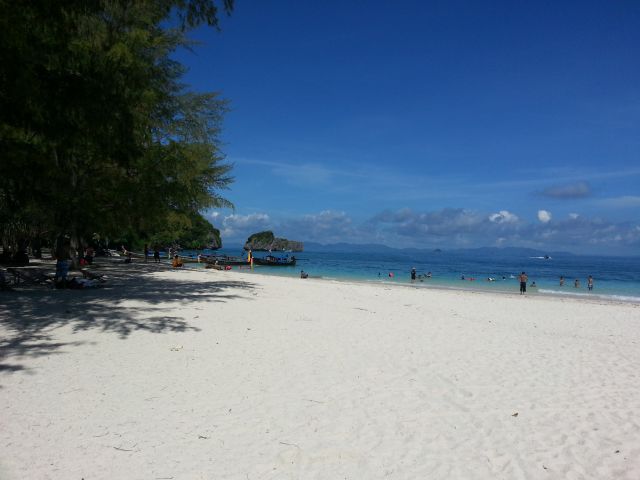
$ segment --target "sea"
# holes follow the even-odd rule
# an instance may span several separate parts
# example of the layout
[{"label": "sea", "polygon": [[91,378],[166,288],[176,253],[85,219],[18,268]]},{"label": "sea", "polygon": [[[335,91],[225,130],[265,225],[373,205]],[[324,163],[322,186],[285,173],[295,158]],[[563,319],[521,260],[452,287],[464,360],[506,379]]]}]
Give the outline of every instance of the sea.
[{"label": "sea", "polygon": [[[479,291],[510,292],[519,292],[518,274],[525,271],[529,279],[527,291],[528,295],[544,295],[567,296],[582,298],[599,298],[616,301],[640,303],[640,257],[590,256],[559,253],[548,256],[509,251],[407,251],[387,249],[379,252],[337,251],[315,251],[311,249],[303,252],[288,253],[282,252],[273,255],[294,255],[298,262],[292,267],[255,266],[252,272],[256,274],[299,277],[301,269],[309,274],[309,278],[322,278],[331,280],[402,284],[419,288],[433,287]],[[208,251],[181,251],[182,256],[195,256],[199,253],[238,256],[247,254],[240,247]],[[587,290],[587,279],[590,274],[594,279],[594,287],[592,291]],[[416,269],[418,278],[412,282],[410,273],[412,268]],[[192,268],[202,268],[202,264],[186,264]],[[246,271],[252,271],[247,267],[232,267]],[[565,278],[564,286],[560,286],[560,276]],[[574,286],[577,279],[580,286]],[[264,254],[256,251],[256,256]],[[430,273],[430,278],[424,278]]]}]

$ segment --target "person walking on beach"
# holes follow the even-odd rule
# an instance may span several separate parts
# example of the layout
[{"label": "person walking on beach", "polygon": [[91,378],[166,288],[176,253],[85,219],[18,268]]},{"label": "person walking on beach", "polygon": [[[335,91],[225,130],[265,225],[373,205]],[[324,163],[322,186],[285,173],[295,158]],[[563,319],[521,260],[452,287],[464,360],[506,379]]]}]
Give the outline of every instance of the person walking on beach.
[{"label": "person walking on beach", "polygon": [[520,285],[520,293],[521,295],[526,293],[526,289],[527,285],[528,277],[524,271],[523,271],[519,277]]},{"label": "person walking on beach", "polygon": [[594,281],[592,276],[590,275],[589,274],[588,281],[588,290],[591,291],[593,290]]}]

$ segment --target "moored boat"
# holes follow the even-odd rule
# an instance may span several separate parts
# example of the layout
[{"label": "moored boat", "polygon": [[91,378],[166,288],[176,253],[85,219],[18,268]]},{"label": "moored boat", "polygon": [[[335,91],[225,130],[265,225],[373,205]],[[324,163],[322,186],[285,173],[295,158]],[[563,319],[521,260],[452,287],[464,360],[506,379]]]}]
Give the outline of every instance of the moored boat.
[{"label": "moored boat", "polygon": [[261,258],[257,257],[253,257],[253,261],[254,265],[267,266],[295,266],[296,262],[295,256],[288,257],[288,255],[284,257],[278,257],[271,255]]},{"label": "moored boat", "polygon": [[249,264],[247,260],[241,257],[237,257],[218,255],[211,255],[213,256],[201,257],[202,261],[209,264],[225,266],[234,266],[247,265]]}]

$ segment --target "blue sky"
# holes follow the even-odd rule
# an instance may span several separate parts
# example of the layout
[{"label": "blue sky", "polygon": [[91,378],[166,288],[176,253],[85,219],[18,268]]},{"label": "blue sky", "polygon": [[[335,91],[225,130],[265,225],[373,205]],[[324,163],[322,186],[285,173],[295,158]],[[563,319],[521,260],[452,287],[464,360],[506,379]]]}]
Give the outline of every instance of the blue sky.
[{"label": "blue sky", "polygon": [[223,128],[224,151],[234,167],[235,182],[225,195],[237,206],[235,211],[218,210],[208,214],[228,245],[242,243],[249,234],[269,227],[279,236],[305,241],[375,243],[404,247],[526,246],[554,250],[640,255],[640,3],[634,1],[528,2],[425,1],[269,2],[238,0],[232,17],[222,19],[221,32],[203,27],[192,34],[200,43],[190,52],[178,52],[177,58],[190,68],[185,81],[198,91],[217,91],[231,103]]}]

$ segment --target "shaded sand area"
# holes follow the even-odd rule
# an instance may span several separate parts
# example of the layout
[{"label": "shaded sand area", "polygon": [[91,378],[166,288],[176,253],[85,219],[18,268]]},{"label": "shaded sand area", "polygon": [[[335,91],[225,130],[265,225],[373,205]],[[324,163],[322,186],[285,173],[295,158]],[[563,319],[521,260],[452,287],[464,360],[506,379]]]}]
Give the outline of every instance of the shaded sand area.
[{"label": "shaded sand area", "polygon": [[154,265],[102,265],[111,278],[106,288],[82,291],[58,291],[39,288],[0,293],[0,479],[31,479],[439,479],[640,479],[640,306],[631,304],[610,304],[554,298],[530,297],[271,277],[233,271],[173,271]]}]

